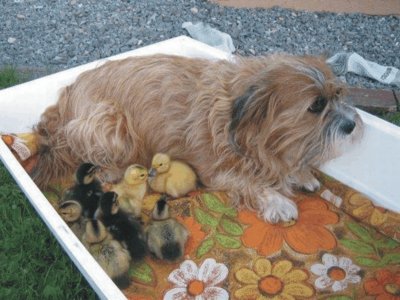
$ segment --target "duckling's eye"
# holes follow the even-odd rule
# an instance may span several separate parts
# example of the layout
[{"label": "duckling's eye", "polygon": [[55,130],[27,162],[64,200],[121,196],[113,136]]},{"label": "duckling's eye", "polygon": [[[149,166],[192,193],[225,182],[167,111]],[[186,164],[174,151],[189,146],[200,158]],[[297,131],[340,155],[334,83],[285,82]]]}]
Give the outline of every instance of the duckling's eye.
[{"label": "duckling's eye", "polygon": [[141,174],[140,177],[142,178],[146,175],[143,174]]},{"label": "duckling's eye", "polygon": [[163,166],[163,163],[160,163],[159,165],[160,167]]},{"label": "duckling's eye", "polygon": [[314,101],[308,109],[309,112],[313,113],[317,113],[317,114],[322,112],[325,108],[327,104],[327,99],[324,97],[320,96]]}]

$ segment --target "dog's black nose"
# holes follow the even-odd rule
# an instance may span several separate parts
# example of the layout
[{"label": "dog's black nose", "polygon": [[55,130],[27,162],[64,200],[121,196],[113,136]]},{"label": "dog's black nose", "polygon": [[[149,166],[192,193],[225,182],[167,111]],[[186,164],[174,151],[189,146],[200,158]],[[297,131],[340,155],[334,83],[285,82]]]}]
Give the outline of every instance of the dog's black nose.
[{"label": "dog's black nose", "polygon": [[356,125],[356,123],[354,121],[350,120],[344,120],[340,126],[340,129],[343,133],[348,134],[350,134],[354,129]]}]

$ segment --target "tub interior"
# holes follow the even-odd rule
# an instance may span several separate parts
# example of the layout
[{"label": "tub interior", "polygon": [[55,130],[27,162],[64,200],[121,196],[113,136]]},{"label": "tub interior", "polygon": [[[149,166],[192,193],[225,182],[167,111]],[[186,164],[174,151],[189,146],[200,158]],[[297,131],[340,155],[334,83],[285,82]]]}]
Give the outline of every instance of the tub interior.
[{"label": "tub interior", "polygon": [[[325,224],[332,234],[321,235],[327,239],[335,235],[336,244],[330,248],[327,241],[318,251],[285,241],[277,257],[282,261],[304,261],[304,267],[314,265],[321,254],[320,250],[335,252],[350,256],[352,248],[340,243],[340,239],[359,239],[367,244],[365,237],[358,235],[349,224],[377,227],[369,233],[381,240],[388,238],[395,242],[400,239],[398,214],[400,207],[398,187],[400,183],[400,128],[377,118],[363,111],[359,111],[365,125],[365,131],[361,142],[350,149],[346,149],[344,155],[327,163],[316,174],[325,186],[316,194],[300,194],[295,196],[296,200],[307,209],[313,210],[320,209],[331,221]],[[254,268],[254,261],[259,257],[272,261],[268,256],[272,254],[261,247],[254,246],[251,253],[245,249],[251,242],[252,229],[259,220],[250,212],[233,211],[229,213],[218,213],[208,203],[218,203],[223,206],[228,206],[226,196],[222,193],[210,194],[202,191],[182,200],[181,206],[177,200],[171,205],[176,216],[183,216],[181,221],[192,231],[192,244],[198,245],[185,257],[201,266],[207,257],[233,267],[228,276],[218,287],[237,292],[244,283],[234,279],[234,274],[240,274],[242,268]],[[41,217],[67,253],[85,276],[100,298],[109,299],[120,299],[135,297],[151,298],[155,293],[168,294],[174,287],[168,277],[180,264],[165,264],[151,258],[146,258],[145,262],[133,266],[132,275],[134,279],[132,287],[123,292],[116,287],[57,213],[49,199],[49,194],[44,195],[37,187],[3,141],[0,139],[0,154],[3,162]],[[71,83],[82,72],[100,65],[106,61],[124,58],[129,56],[162,53],[213,59],[230,59],[230,55],[189,38],[182,36],[71,69],[0,91],[0,134],[9,133],[16,134],[30,132],[44,110],[56,102],[60,88]],[[348,236],[340,238],[334,230],[335,225],[349,229]],[[215,218],[218,222],[218,227],[210,229],[207,222],[212,222]],[[149,195],[147,202],[153,204],[158,195]],[[372,220],[375,207],[382,214]],[[151,205],[143,211],[147,218],[151,212]],[[190,213],[185,214],[182,210],[182,205],[189,208]],[[369,276],[373,278],[372,266],[366,265],[366,270],[372,272]],[[204,240],[212,241],[213,245],[209,246],[204,246]],[[329,206],[324,205],[322,199],[328,200]],[[387,267],[393,271],[394,267],[388,263]],[[232,257],[239,254],[241,261]],[[199,217],[199,213],[212,219]],[[266,233],[269,227],[261,226]],[[314,287],[313,292],[315,296],[318,287]],[[231,228],[223,227],[230,222]],[[208,252],[203,253],[206,247],[210,247]],[[352,256],[353,260],[357,262],[357,256]],[[310,204],[313,198],[317,204]],[[399,249],[396,243],[392,249]],[[311,287],[309,283],[303,285]]]}]

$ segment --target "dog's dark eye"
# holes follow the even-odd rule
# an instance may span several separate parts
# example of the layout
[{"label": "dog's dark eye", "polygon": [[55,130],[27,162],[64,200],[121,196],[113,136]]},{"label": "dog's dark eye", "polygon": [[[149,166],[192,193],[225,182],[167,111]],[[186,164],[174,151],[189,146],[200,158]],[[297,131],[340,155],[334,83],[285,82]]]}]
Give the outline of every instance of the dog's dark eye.
[{"label": "dog's dark eye", "polygon": [[321,96],[317,98],[307,110],[313,113],[321,113],[324,109],[326,107],[327,101],[324,97]]}]

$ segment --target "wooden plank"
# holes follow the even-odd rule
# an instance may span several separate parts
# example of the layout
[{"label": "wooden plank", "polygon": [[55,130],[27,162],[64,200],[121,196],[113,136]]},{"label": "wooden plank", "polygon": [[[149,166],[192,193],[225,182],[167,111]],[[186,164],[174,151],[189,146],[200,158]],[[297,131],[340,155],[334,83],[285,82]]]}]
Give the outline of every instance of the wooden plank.
[{"label": "wooden plank", "polygon": [[366,111],[374,113],[393,112],[397,111],[397,104],[392,90],[364,89],[366,88],[349,88],[348,102],[353,105]]},{"label": "wooden plank", "polygon": [[298,10],[315,11],[321,11],[341,13],[361,13],[373,15],[400,15],[400,0],[337,0],[333,1],[327,0],[301,0],[303,1],[295,0],[211,0],[211,2],[226,6],[248,8],[270,8],[276,6]]}]

